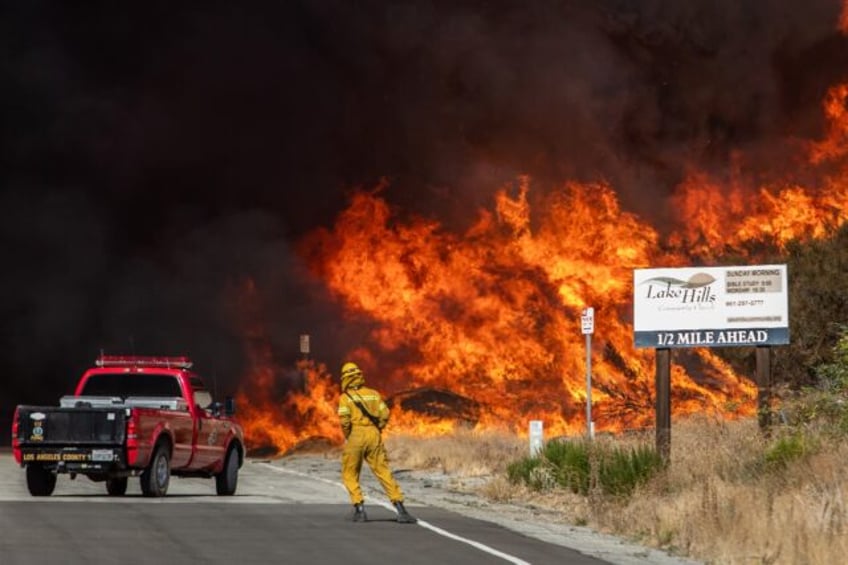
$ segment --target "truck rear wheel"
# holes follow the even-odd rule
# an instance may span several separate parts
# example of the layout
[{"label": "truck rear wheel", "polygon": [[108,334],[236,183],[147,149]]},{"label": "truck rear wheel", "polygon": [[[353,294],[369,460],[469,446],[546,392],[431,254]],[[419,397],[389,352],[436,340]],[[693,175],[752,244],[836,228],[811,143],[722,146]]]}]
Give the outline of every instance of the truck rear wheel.
[{"label": "truck rear wheel", "polygon": [[115,478],[110,478],[106,480],[106,485],[107,493],[112,496],[121,496],[125,495],[127,490],[128,484],[128,477],[117,477]]},{"label": "truck rear wheel", "polygon": [[237,448],[231,447],[228,452],[224,464],[224,466],[221,473],[215,475],[216,485],[216,491],[218,495],[229,496],[234,495],[237,488],[239,464],[239,456]]},{"label": "truck rear wheel", "polygon": [[57,479],[57,475],[40,465],[32,464],[26,465],[26,478],[28,490],[32,496],[50,496],[54,491]]},{"label": "truck rear wheel", "polygon": [[156,449],[148,467],[140,476],[141,489],[144,496],[151,497],[160,497],[165,496],[169,485],[170,471],[169,453],[166,445],[159,445]]}]

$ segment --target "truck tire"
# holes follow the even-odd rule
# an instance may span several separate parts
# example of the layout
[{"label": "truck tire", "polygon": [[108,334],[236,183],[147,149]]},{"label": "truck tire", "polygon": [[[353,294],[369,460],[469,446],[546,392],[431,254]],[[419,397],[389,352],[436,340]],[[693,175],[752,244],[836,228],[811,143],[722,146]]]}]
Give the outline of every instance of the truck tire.
[{"label": "truck tire", "polygon": [[237,488],[239,465],[239,455],[236,447],[231,447],[228,451],[221,473],[215,475],[216,487],[216,491],[218,495],[227,496],[231,496],[235,494]]},{"label": "truck tire", "polygon": [[125,495],[127,490],[128,484],[128,477],[117,477],[115,478],[110,478],[106,480],[106,485],[107,493],[112,496],[121,496]]},{"label": "truck tire", "polygon": [[26,466],[26,479],[29,492],[32,496],[50,496],[54,491],[57,479],[57,475],[40,465],[30,464]]},{"label": "truck tire", "polygon": [[169,484],[170,476],[170,470],[169,453],[167,446],[159,444],[156,448],[153,456],[148,467],[142,473],[140,477],[140,484],[143,495],[149,497],[161,497],[166,495]]}]

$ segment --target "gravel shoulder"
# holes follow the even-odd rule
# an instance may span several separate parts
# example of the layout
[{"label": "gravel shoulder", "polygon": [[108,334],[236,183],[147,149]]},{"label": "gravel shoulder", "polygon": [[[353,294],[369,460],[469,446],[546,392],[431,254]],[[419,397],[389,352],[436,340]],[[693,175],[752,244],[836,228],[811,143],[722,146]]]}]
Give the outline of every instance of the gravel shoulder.
[{"label": "gravel shoulder", "polygon": [[[596,532],[586,527],[575,526],[562,522],[555,512],[527,504],[515,503],[494,503],[477,494],[476,490],[486,481],[486,477],[460,478],[436,471],[424,471],[395,468],[394,473],[406,496],[406,505],[414,515],[415,506],[434,506],[476,519],[492,522],[509,529],[546,542],[565,546],[616,565],[697,565],[698,561],[680,558],[652,548],[647,548],[609,535]],[[336,453],[298,453],[271,460],[271,464],[325,481],[340,482],[340,463]],[[365,465],[362,474],[362,486],[366,493],[366,501],[384,501],[385,497],[379,485]]]}]

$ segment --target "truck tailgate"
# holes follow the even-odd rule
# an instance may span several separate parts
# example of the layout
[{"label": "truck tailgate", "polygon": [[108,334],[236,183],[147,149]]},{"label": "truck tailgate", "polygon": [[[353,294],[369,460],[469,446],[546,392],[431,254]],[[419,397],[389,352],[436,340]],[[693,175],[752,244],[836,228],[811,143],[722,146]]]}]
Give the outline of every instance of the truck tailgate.
[{"label": "truck tailgate", "polygon": [[18,437],[21,446],[33,447],[37,446],[110,445],[123,444],[126,431],[126,412],[124,408],[88,407],[59,408],[54,407],[22,406],[19,410],[19,422]]}]

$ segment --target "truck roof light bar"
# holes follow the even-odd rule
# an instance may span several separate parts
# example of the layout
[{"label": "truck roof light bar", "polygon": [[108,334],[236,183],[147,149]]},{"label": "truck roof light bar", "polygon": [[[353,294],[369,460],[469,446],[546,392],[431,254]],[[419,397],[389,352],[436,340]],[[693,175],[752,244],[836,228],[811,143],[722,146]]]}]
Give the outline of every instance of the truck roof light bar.
[{"label": "truck roof light bar", "polygon": [[193,363],[188,357],[184,356],[173,357],[163,356],[133,356],[111,355],[101,355],[95,362],[97,367],[163,367],[170,368],[189,369]]}]

